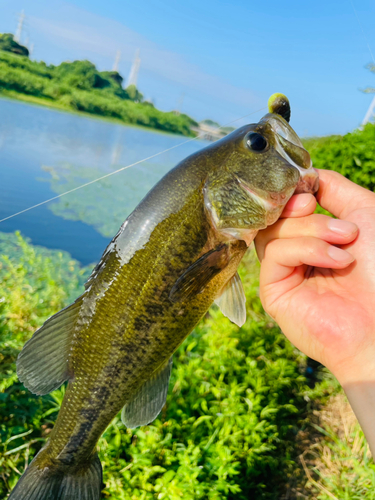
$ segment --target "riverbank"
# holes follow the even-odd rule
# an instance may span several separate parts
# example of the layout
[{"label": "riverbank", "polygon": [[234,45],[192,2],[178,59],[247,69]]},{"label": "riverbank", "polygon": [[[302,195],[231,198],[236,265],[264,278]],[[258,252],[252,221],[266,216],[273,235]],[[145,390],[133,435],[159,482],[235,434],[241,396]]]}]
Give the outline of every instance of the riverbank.
[{"label": "riverbank", "polygon": [[[128,123],[118,118],[99,115],[83,111],[79,111],[60,103],[48,99],[20,93],[13,91],[0,88],[0,99],[3,99],[28,104],[34,106],[40,107],[73,115],[83,118],[87,118],[100,121],[146,131],[151,131],[154,133],[173,136],[182,135],[161,129],[153,128],[143,125],[135,123]],[[186,136],[193,138],[197,136]],[[196,140],[205,140],[200,138]]]},{"label": "riverbank", "polygon": [[32,61],[26,56],[16,55],[10,52],[0,51],[0,93],[6,96],[63,110],[68,110],[117,120],[123,123],[138,125],[153,129],[193,137],[197,134],[191,130],[198,124],[187,115],[173,112],[164,112],[155,108],[151,102],[144,101],[141,93],[133,86],[123,89],[122,84],[123,78],[116,72],[98,71],[94,65],[88,61],[78,61],[62,63],[58,66],[47,65],[43,62]]}]

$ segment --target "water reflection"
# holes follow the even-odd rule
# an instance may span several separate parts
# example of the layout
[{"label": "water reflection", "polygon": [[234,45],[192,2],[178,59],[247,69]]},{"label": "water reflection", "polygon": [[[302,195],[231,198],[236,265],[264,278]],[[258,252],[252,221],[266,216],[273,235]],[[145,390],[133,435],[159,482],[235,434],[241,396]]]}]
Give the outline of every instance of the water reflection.
[{"label": "water reflection", "polygon": [[[138,128],[127,127],[104,121],[28,105],[20,102],[0,99],[0,114],[2,118],[0,126],[0,219],[84,183],[184,142],[187,138],[149,131]],[[193,141],[97,183],[65,196],[57,201],[0,224],[0,231],[8,232],[20,229],[24,235],[29,236],[34,244],[66,250],[83,263],[94,262],[98,260],[107,242],[116,232],[119,226],[152,186],[172,167],[185,157],[203,147],[206,143]]]}]

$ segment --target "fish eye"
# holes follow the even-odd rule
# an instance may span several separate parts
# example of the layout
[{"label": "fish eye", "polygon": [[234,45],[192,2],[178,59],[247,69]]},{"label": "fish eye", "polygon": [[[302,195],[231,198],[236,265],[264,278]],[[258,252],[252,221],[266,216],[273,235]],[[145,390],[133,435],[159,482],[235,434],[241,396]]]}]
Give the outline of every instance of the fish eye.
[{"label": "fish eye", "polygon": [[247,147],[252,150],[255,151],[259,152],[264,150],[267,146],[267,140],[260,134],[255,132],[251,132],[247,137],[246,142]]}]

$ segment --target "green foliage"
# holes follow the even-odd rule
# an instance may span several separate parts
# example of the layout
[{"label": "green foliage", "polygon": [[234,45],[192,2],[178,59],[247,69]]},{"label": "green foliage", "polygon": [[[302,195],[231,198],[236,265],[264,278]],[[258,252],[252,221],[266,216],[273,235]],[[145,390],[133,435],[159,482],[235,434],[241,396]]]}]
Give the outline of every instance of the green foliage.
[{"label": "green foliage", "polygon": [[206,119],[202,121],[199,123],[203,124],[213,127],[218,127],[216,128],[220,127],[220,124],[217,122],[210,119]]},{"label": "green foliage", "polygon": [[[106,484],[105,497],[115,500],[128,499],[204,499],[249,498],[252,494],[259,498],[276,498],[281,490],[284,479],[293,470],[293,448],[299,420],[307,405],[303,396],[306,381],[303,373],[304,357],[292,347],[272,321],[264,314],[257,296],[257,266],[253,253],[248,258],[241,271],[247,294],[248,322],[240,329],[233,325],[215,307],[176,353],[167,403],[160,416],[152,425],[131,431],[125,429],[118,417],[109,427],[100,441],[99,446]],[[52,426],[63,397],[63,388],[45,397],[34,397],[17,382],[14,361],[24,342],[43,321],[80,293],[85,272],[63,252],[43,250],[32,246],[18,235],[1,235],[0,242],[1,255],[0,284],[1,307],[0,342],[5,348],[1,361],[0,426],[1,437],[0,460],[4,483],[0,483],[0,498],[14,485],[25,465],[42,445]]]},{"label": "green foliage", "polygon": [[29,55],[29,51],[27,47],[23,46],[14,40],[14,36],[11,34],[0,34],[0,50],[5,51],[24,56],[28,57]]},{"label": "green foliage", "polygon": [[375,187],[375,125],[369,123],[361,130],[356,130],[343,136],[333,136],[304,140],[304,145],[310,153],[312,158],[314,167],[333,170],[338,172],[354,182],[368,189],[374,191]]},{"label": "green foliage", "polygon": [[[310,152],[314,167],[321,169],[325,169],[337,171],[349,179],[366,188],[374,191],[375,187],[375,125],[370,123],[362,129],[358,129],[343,136],[337,135],[305,139],[303,141],[304,147]],[[318,205],[316,212],[327,215],[332,215],[327,211]]]},{"label": "green foliage", "polygon": [[49,316],[68,304],[83,290],[83,285],[88,273],[88,269],[80,269],[78,264],[66,252],[49,250],[31,245],[18,234],[10,234],[0,233],[0,343],[1,347],[0,364],[0,466],[3,480],[0,480],[0,498],[4,498],[8,489],[14,485],[19,476],[18,470],[27,462],[29,453],[34,453],[40,446],[52,425],[51,415],[56,418],[51,412],[56,406],[56,395],[50,395],[44,398],[36,398],[18,382],[15,367],[15,360],[24,343],[32,334]]},{"label": "green foliage", "polygon": [[0,233],[0,328],[2,351],[0,357],[2,368],[0,372],[0,391],[10,386],[16,379],[14,367],[15,356],[29,337],[49,316],[71,302],[76,296],[78,291],[82,288],[87,271],[79,269],[78,263],[70,257],[68,253],[61,251],[53,251],[40,247],[31,246],[19,233],[14,234]]},{"label": "green foliage", "polygon": [[136,87],[131,86],[126,89],[122,87],[123,78],[118,72],[99,72],[91,62],[85,61],[64,62],[57,66],[48,66],[43,62],[30,61],[27,57],[17,56],[8,52],[0,52],[0,89],[36,97],[61,107],[89,113],[106,117],[116,118],[126,123],[135,124],[189,136],[193,135],[191,128],[197,123],[185,114],[176,115],[172,112],[162,112],[149,103],[142,103],[143,97]]},{"label": "green foliage", "polygon": [[[366,65],[366,68],[370,70],[373,73],[375,73],[375,65],[374,63],[370,63]],[[375,88],[373,87],[368,87],[362,90],[365,93],[375,93]]]},{"label": "green foliage", "polygon": [[142,102],[143,100],[143,96],[138,90],[135,85],[131,85],[126,88],[126,92],[128,93],[130,99],[131,99],[135,102]]}]

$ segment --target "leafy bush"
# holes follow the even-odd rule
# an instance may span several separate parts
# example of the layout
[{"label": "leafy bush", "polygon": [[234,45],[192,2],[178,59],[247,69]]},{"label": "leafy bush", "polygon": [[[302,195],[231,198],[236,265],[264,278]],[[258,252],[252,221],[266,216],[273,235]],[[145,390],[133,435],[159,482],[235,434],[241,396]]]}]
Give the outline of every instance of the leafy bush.
[{"label": "leafy bush", "polygon": [[48,97],[45,90],[49,83],[47,79],[35,74],[26,72],[14,67],[6,65],[0,57],[0,87],[9,90],[13,90],[22,93],[39,97]]},{"label": "leafy bush", "polygon": [[14,36],[11,34],[0,34],[0,50],[11,52],[15,54],[26,56],[29,56],[29,51],[26,47],[21,45],[16,41],[14,40]]},{"label": "leafy bush", "polygon": [[32,61],[29,58],[25,57],[16,56],[12,54],[5,52],[0,51],[0,60],[4,65],[15,69],[20,70],[50,79],[52,79],[53,66],[47,66],[44,62],[40,62]]},{"label": "leafy bush", "polygon": [[[65,252],[48,250],[42,247],[35,247],[31,245],[18,233],[14,234],[0,233],[0,302],[1,312],[0,321],[1,343],[3,350],[0,358],[3,368],[0,373],[0,390],[7,389],[16,379],[14,368],[14,360],[16,355],[30,335],[52,314],[71,302],[82,288],[87,269],[81,270],[78,263]],[[5,358],[7,360],[6,365],[9,369],[4,369]]]},{"label": "leafy bush", "polygon": [[86,269],[79,269],[78,263],[65,252],[49,250],[31,245],[19,235],[0,233],[0,343],[1,347],[0,360],[0,468],[2,475],[0,482],[0,498],[4,498],[7,490],[14,485],[19,475],[18,470],[28,459],[29,452],[35,450],[34,446],[42,441],[52,424],[47,412],[53,410],[56,404],[56,395],[37,399],[18,382],[15,369],[15,360],[24,343],[41,324],[52,314],[71,302],[81,290],[87,273]]},{"label": "leafy bush", "polygon": [[358,184],[373,191],[375,190],[375,126],[369,122],[362,130],[358,129],[343,136],[331,136],[320,138],[304,140],[304,145],[310,153],[313,161],[314,167],[328,169],[336,171]]}]

